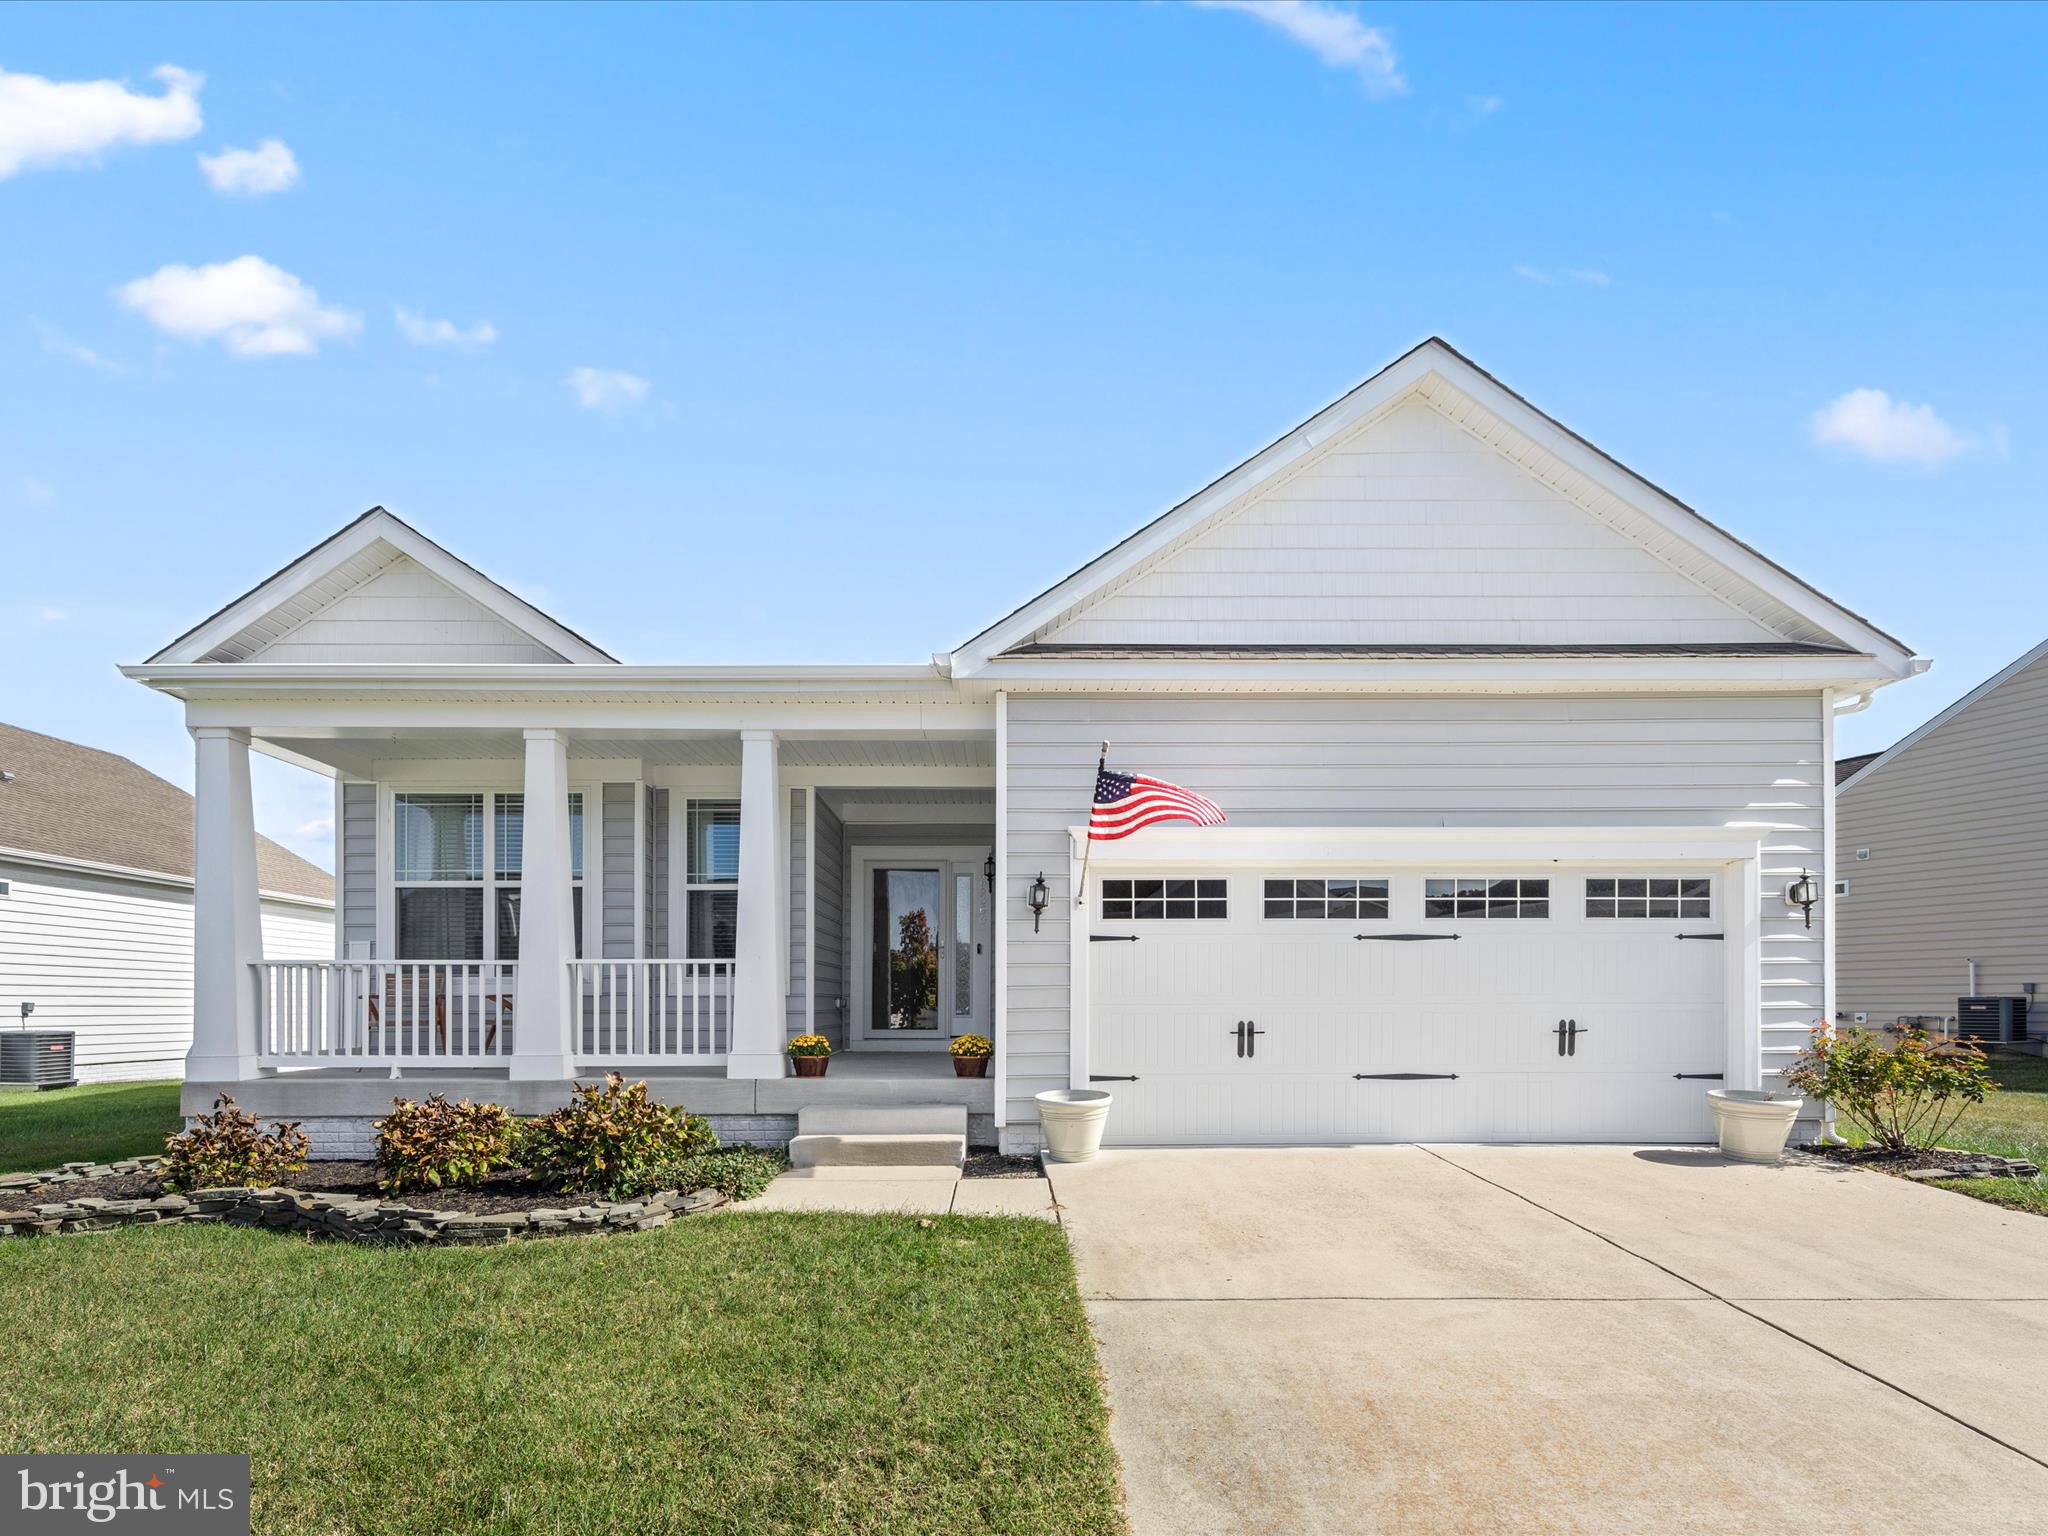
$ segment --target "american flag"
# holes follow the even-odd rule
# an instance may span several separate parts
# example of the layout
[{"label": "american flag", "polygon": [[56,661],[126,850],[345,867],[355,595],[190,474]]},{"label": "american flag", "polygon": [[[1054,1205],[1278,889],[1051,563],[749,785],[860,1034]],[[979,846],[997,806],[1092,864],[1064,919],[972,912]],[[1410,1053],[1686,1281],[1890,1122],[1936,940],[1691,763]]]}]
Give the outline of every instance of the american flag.
[{"label": "american flag", "polygon": [[1099,766],[1090,820],[1090,840],[1119,839],[1155,822],[1181,820],[1207,826],[1222,825],[1226,819],[1219,807],[1207,798],[1176,785],[1137,774],[1116,773]]}]

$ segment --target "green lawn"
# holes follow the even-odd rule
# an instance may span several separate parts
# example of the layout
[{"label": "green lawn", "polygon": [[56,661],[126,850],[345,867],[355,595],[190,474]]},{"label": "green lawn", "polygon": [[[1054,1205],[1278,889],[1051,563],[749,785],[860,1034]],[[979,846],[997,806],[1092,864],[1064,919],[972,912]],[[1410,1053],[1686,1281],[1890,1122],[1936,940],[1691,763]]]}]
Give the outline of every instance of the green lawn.
[{"label": "green lawn", "polygon": [[46,1170],[71,1160],[104,1160],[162,1151],[164,1137],[179,1126],[179,1083],[175,1081],[97,1084],[55,1090],[0,1089],[0,1172]]},{"label": "green lawn", "polygon": [[[2048,1058],[1992,1056],[1989,1071],[2001,1088],[1982,1104],[1966,1112],[1953,1131],[1942,1138],[1944,1146],[2027,1158],[2048,1169]],[[2003,1179],[1946,1180],[1940,1187],[1957,1190],[1995,1203],[2048,1215],[2048,1179],[2029,1181]],[[1862,1139],[1846,1121],[1840,1127],[1853,1141]]]},{"label": "green lawn", "polygon": [[1118,1533],[1124,1529],[1094,1357],[1062,1233],[1029,1220],[741,1212],[692,1218],[660,1231],[479,1249],[371,1249],[219,1227],[141,1229],[0,1243],[0,1292],[12,1317],[35,1320],[35,1346],[0,1351],[0,1444],[17,1451],[249,1451],[256,1531],[268,1533],[624,1532],[783,1533]]}]

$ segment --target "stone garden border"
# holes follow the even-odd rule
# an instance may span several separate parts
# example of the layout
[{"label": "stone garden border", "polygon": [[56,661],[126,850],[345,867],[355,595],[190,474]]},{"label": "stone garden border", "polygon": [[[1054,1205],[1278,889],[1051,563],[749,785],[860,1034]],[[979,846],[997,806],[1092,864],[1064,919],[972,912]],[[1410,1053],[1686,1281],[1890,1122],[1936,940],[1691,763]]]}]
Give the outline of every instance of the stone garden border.
[{"label": "stone garden border", "polygon": [[153,1155],[103,1164],[73,1162],[51,1172],[0,1176],[0,1238],[109,1230],[130,1225],[219,1224],[287,1230],[318,1237],[373,1244],[501,1245],[519,1238],[652,1230],[674,1219],[727,1204],[725,1193],[707,1188],[687,1195],[671,1189],[626,1202],[603,1201],[498,1213],[444,1212],[416,1202],[320,1193],[279,1186],[213,1188],[146,1199],[77,1198],[10,1210],[9,1201],[27,1188],[145,1172],[161,1165]]}]

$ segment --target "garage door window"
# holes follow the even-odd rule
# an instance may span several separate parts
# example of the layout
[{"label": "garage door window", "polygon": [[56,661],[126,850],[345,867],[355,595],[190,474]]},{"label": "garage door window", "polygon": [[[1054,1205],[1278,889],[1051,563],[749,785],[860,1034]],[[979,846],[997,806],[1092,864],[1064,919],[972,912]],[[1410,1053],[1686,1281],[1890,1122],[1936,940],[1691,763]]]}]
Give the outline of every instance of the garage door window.
[{"label": "garage door window", "polygon": [[1426,877],[1424,916],[1430,918],[1528,919],[1549,917],[1549,878],[1461,877]]},{"label": "garage door window", "polygon": [[1268,919],[1386,919],[1389,915],[1389,884],[1385,878],[1332,877],[1328,878],[1267,878],[1263,885],[1264,916]]},{"label": "garage door window", "polygon": [[1103,881],[1102,917],[1111,920],[1227,919],[1227,880],[1220,879],[1116,879]]},{"label": "garage door window", "polygon": [[1586,882],[1586,917],[1591,918],[1709,918],[1711,914],[1710,882],[1707,878],[1645,877],[1588,878]]}]

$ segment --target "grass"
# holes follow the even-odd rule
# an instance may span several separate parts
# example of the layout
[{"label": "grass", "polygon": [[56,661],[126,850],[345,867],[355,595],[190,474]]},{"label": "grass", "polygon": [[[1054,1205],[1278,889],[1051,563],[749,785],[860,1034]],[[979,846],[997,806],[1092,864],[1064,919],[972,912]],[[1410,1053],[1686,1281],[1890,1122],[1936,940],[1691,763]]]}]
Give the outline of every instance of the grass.
[{"label": "grass", "polygon": [[[2000,1090],[1964,1113],[1956,1127],[1941,1139],[1944,1146],[2029,1159],[2048,1169],[2048,1058],[1991,1056],[1990,1073]],[[1940,1186],[2008,1207],[2048,1215],[2048,1179],[2025,1181],[2009,1179],[1970,1179],[1941,1182]],[[1863,1140],[1857,1129],[1844,1120],[1840,1129],[1853,1141]]]},{"label": "grass", "polygon": [[36,1319],[36,1347],[0,1352],[0,1443],[19,1451],[246,1451],[252,1456],[254,1530],[264,1533],[626,1532],[643,1533],[1040,1533],[1077,1536],[1125,1530],[1092,1348],[1062,1233],[1033,1220],[753,1212],[694,1218],[655,1232],[478,1249],[375,1249],[218,1227],[141,1229],[0,1243],[0,1291],[12,1316]]},{"label": "grass", "polygon": [[56,1090],[0,1089],[0,1173],[45,1170],[73,1160],[104,1160],[162,1151],[165,1136],[179,1127],[179,1083],[175,1081],[93,1084]]}]

